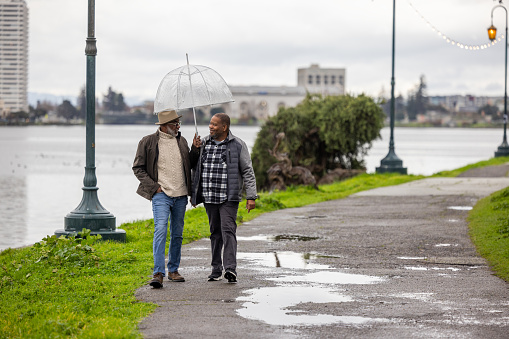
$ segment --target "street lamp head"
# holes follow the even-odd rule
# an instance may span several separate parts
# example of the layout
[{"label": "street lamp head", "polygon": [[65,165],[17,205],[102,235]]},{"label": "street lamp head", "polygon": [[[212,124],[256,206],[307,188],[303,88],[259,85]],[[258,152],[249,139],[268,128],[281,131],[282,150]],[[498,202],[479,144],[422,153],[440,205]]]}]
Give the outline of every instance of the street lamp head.
[{"label": "street lamp head", "polygon": [[491,25],[492,26],[488,28],[488,35],[490,40],[493,41],[496,39],[496,34],[497,30],[495,26]]}]

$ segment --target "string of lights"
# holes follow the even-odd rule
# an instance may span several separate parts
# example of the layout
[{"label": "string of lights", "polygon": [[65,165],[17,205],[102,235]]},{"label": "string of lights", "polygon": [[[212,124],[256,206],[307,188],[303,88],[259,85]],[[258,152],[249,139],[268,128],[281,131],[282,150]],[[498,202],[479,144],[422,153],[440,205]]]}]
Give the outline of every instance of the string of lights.
[{"label": "string of lights", "polygon": [[479,45],[474,45],[462,43],[455,40],[443,33],[427,20],[414,6],[410,0],[407,0],[408,3],[412,8],[421,18],[432,30],[434,32],[447,43],[459,48],[467,50],[474,51],[486,49],[493,46],[504,39],[504,35],[500,35],[497,39],[491,42]]}]

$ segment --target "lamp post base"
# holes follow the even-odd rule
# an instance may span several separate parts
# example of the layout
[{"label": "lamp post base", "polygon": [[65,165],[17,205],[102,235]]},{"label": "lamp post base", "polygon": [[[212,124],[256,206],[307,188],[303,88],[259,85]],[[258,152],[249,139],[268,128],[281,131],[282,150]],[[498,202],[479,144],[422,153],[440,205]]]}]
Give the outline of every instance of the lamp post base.
[{"label": "lamp post base", "polygon": [[391,150],[385,158],[381,160],[381,166],[376,168],[376,173],[394,173],[407,174],[407,168],[403,167],[402,166],[403,163],[392,150]]},{"label": "lamp post base", "polygon": [[502,157],[509,156],[509,146],[506,142],[506,144],[503,144],[498,147],[497,151],[495,151],[495,157]]},{"label": "lamp post base", "polygon": [[69,213],[67,215],[64,219],[64,229],[55,230],[55,235],[60,236],[75,236],[84,229],[87,229],[91,231],[91,235],[101,235],[104,240],[115,240],[125,242],[126,240],[126,232],[120,229],[116,229],[116,220],[115,216],[106,210],[100,203],[97,196],[98,187],[83,187],[83,197],[81,202],[77,208]]}]

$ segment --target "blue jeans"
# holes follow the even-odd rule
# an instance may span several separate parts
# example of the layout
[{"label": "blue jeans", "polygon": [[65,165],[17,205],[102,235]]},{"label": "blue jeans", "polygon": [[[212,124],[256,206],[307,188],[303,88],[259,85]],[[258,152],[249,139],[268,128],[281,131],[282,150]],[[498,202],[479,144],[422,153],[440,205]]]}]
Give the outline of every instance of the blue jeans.
[{"label": "blue jeans", "polygon": [[170,223],[170,243],[168,255],[168,272],[173,272],[177,271],[180,263],[181,255],[181,249],[183,237],[184,218],[188,201],[187,196],[173,197],[169,197],[163,192],[154,195],[152,199],[152,207],[154,219],[153,253],[154,263],[154,267],[153,274],[160,272],[165,276],[165,251],[168,226],[168,219]]}]

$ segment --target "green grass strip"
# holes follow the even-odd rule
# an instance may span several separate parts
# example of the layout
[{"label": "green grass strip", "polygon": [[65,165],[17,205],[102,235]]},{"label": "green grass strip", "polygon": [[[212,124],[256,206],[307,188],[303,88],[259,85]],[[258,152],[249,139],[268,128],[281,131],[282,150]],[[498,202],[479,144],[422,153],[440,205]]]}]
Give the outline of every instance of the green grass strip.
[{"label": "green grass strip", "polygon": [[488,160],[482,161],[462,167],[454,170],[448,171],[442,171],[435,174],[431,177],[455,177],[462,173],[475,168],[480,168],[488,166],[493,166],[505,164],[509,161],[509,157],[499,157],[497,158],[492,158]]}]

